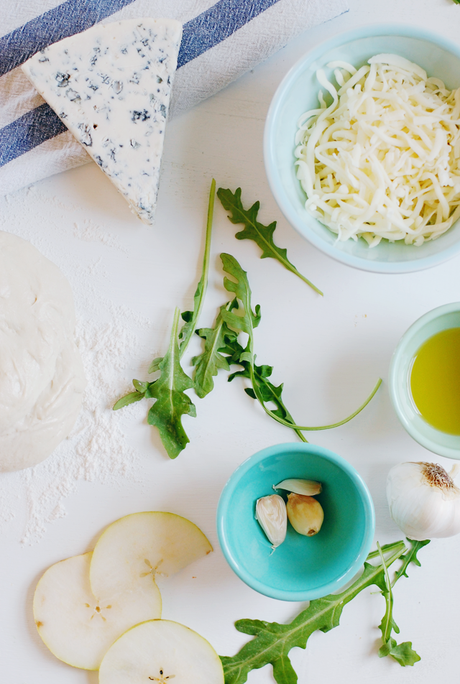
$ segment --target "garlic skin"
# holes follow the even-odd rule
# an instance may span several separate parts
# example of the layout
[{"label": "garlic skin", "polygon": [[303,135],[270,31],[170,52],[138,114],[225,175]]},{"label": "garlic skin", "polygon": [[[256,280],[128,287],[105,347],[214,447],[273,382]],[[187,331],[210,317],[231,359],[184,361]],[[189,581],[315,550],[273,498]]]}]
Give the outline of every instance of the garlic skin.
[{"label": "garlic skin", "polygon": [[318,533],[321,528],[324,518],[324,513],[321,504],[314,498],[310,496],[301,495],[291,492],[288,496],[288,501],[286,507],[289,520],[295,531],[304,536],[313,536]]},{"label": "garlic skin", "polygon": [[423,462],[403,462],[393,467],[388,474],[386,493],[391,517],[408,538],[421,541],[428,539],[453,536],[460,532],[460,490],[454,483],[450,475],[438,464]]},{"label": "garlic skin", "polygon": [[255,516],[266,536],[272,545],[273,550],[276,548],[285,540],[287,528],[287,518],[286,505],[283,498],[276,494],[274,494],[257,499]]},{"label": "garlic skin", "polygon": [[321,483],[312,480],[296,479],[291,478],[284,480],[278,484],[273,486],[273,490],[281,489],[298,494],[309,496],[313,496],[318,494],[322,491],[322,487]]}]

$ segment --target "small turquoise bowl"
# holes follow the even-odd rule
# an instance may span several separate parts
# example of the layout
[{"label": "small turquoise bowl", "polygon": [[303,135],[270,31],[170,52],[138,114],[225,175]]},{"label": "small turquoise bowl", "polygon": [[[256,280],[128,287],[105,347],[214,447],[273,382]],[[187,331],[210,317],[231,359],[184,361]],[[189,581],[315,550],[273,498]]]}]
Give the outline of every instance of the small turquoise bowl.
[{"label": "small turquoise bowl", "polygon": [[271,190],[280,209],[289,223],[304,237],[324,253],[343,263],[363,270],[381,273],[406,273],[433,267],[456,255],[460,250],[460,219],[446,233],[434,241],[426,242],[419,247],[407,245],[400,241],[393,243],[384,240],[377,246],[370,249],[362,237],[355,241],[338,242],[334,234],[305,210],[306,196],[297,178],[294,163],[295,136],[299,117],[305,112],[318,106],[317,96],[321,87],[316,78],[317,69],[322,68],[327,76],[333,78],[332,71],[326,64],[339,59],[360,68],[371,57],[380,53],[396,53],[423,67],[429,75],[441,78],[449,89],[460,87],[460,46],[445,39],[415,26],[377,25],[362,27],[334,37],[318,46],[303,56],[286,75],[275,93],[267,115],[264,136],[264,158],[266,172]]},{"label": "small turquoise bowl", "polygon": [[424,342],[436,334],[447,329],[460,327],[460,302],[455,302],[437,308],[427,313],[420,318],[405,332],[393,354],[389,372],[389,390],[392,403],[399,420],[411,437],[428,450],[438,455],[453,459],[460,459],[460,436],[448,434],[435,429],[424,420],[418,411],[413,401],[410,388],[410,375],[415,355],[417,351]]},{"label": "small turquoise bowl", "polygon": [[[345,460],[331,451],[315,445],[302,443],[287,443],[266,448],[250,457],[236,469],[222,491],[217,512],[217,527],[220,546],[231,568],[247,585],[260,593],[275,599],[290,601],[305,601],[322,597],[343,587],[361,568],[370,550],[375,530],[375,516],[373,502],[365,483],[355,469]],[[274,493],[273,486],[288,478],[308,479],[322,482],[322,492],[316,497],[324,509],[324,522],[319,532],[313,537],[300,536],[289,524],[285,541],[272,552],[271,544],[255,518],[256,499]],[[278,489],[277,493],[286,498],[287,493]]]}]

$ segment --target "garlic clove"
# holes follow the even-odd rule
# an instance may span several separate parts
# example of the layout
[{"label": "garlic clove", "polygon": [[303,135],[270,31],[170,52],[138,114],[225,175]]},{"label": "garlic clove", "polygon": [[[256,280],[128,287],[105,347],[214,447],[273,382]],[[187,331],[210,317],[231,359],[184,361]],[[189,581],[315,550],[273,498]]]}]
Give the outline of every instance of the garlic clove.
[{"label": "garlic clove", "polygon": [[322,491],[322,487],[321,483],[312,480],[296,479],[287,479],[272,487],[274,490],[281,489],[298,494],[308,496],[313,496],[318,494]]},{"label": "garlic clove", "polygon": [[318,533],[321,528],[324,518],[324,512],[320,503],[315,498],[294,493],[289,493],[286,507],[289,520],[296,532],[305,536],[313,536]]},{"label": "garlic clove", "polygon": [[273,549],[277,548],[284,540],[286,536],[287,526],[287,519],[286,504],[281,496],[274,494],[257,499],[255,516],[266,536],[272,545]]},{"label": "garlic clove", "polygon": [[454,483],[452,477],[438,464],[423,462],[404,462],[393,467],[388,474],[387,483],[387,499],[391,517],[398,526],[408,538],[421,541],[428,539],[453,536],[460,532],[460,490]]}]

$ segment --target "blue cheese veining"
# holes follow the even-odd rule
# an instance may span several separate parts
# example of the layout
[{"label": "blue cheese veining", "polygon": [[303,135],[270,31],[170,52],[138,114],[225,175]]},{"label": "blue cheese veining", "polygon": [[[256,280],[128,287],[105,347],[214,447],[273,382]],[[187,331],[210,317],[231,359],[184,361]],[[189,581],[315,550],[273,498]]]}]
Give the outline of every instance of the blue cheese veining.
[{"label": "blue cheese veining", "polygon": [[145,222],[152,224],[157,196],[165,130],[173,77],[175,72],[182,31],[182,25],[175,20],[145,18],[95,26],[84,32],[58,42],[39,52],[26,62],[22,68],[39,92],[127,200],[133,212]]}]

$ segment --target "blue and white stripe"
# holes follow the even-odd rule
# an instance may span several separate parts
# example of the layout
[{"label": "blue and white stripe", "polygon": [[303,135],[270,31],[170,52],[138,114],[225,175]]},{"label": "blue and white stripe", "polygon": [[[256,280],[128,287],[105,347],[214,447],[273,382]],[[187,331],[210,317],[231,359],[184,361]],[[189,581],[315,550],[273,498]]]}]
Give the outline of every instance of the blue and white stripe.
[{"label": "blue and white stripe", "polygon": [[179,57],[171,114],[187,109],[211,95],[287,43],[290,38],[311,26],[347,10],[344,0],[198,0],[69,0],[57,5],[54,0],[41,0],[40,5],[47,10],[38,16],[31,17],[21,25],[15,25],[16,17],[6,17],[1,26],[11,29],[0,40],[0,196],[57,172],[90,160],[53,111],[38,95],[22,73],[20,65],[39,50],[65,37],[82,31],[101,21],[107,23],[121,19],[149,16],[167,16],[183,22],[183,36]]}]

